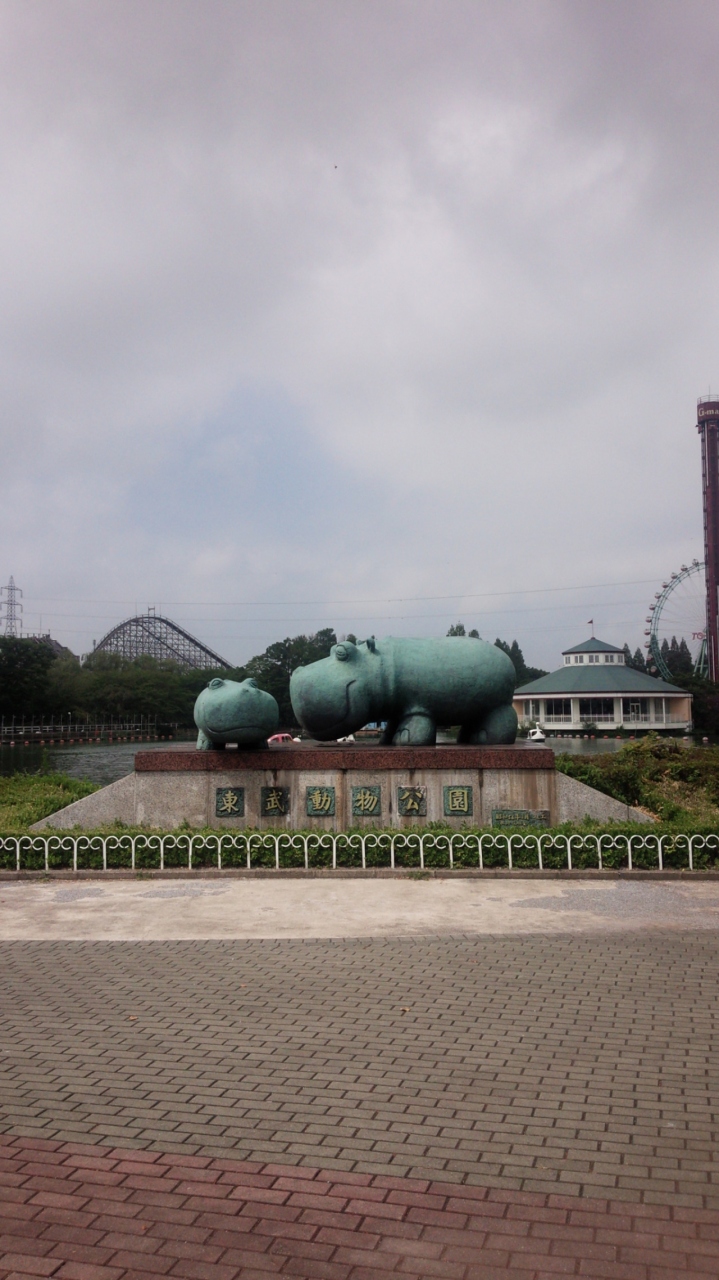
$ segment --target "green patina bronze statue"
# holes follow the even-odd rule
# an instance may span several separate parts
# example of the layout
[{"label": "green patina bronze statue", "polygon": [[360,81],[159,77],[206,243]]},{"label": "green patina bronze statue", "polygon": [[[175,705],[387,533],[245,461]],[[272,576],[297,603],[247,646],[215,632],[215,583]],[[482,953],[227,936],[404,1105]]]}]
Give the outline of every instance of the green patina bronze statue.
[{"label": "green patina bronze statue", "polygon": [[222,749],[230,742],[243,747],[266,746],[268,737],[277,731],[279,719],[278,704],[272,695],[258,688],[254,679],[250,678],[240,682],[215,677],[198,696],[194,709],[194,717],[198,730],[197,748],[201,750]]},{"label": "green patina bronze statue", "polygon": [[439,639],[387,638],[377,643],[373,638],[358,645],[346,640],[334,646],[328,657],[293,671],[289,688],[293,709],[300,724],[318,740],[330,740],[350,734],[371,721],[387,721],[383,743],[426,745],[435,743],[437,725],[461,725],[458,742],[478,744],[502,744],[515,742],[518,720],[512,704],[516,670],[508,656],[498,647],[471,637],[447,637]]}]

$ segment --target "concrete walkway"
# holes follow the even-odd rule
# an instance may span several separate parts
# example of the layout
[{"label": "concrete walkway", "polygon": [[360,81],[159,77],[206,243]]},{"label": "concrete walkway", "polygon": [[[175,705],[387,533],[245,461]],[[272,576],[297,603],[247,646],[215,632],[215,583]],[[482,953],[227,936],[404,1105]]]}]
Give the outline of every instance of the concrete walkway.
[{"label": "concrete walkway", "polygon": [[433,934],[559,934],[636,929],[719,929],[719,882],[603,881],[423,879],[209,879],[117,880],[97,878],[90,881],[63,883],[57,881],[7,882],[0,886],[0,936],[6,939],[126,940],[397,937]]}]

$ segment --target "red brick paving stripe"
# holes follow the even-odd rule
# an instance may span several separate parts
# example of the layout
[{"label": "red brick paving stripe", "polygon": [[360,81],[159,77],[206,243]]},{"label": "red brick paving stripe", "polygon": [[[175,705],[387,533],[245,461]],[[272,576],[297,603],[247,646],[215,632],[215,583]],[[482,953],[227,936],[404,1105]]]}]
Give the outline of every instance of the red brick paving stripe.
[{"label": "red brick paving stripe", "polygon": [[293,1276],[308,1280],[502,1280],[556,1280],[564,1274],[596,1280],[673,1280],[719,1276],[719,1215],[707,1208],[521,1192],[453,1183],[241,1161],[101,1147],[0,1134],[0,1280],[154,1280],[269,1280],[273,1276]]}]

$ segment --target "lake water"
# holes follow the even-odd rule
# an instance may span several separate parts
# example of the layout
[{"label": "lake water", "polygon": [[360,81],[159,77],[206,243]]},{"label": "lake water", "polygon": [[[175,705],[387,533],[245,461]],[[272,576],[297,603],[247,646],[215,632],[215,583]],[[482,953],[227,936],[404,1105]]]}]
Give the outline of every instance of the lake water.
[{"label": "lake water", "polygon": [[150,744],[131,743],[95,744],[81,744],[58,747],[0,747],[0,775],[6,776],[21,772],[57,771],[73,777],[87,779],[102,785],[107,785],[134,771],[134,756],[140,751],[187,749],[188,743],[159,742]]},{"label": "lake water", "polygon": [[[88,779],[101,785],[107,785],[132,772],[134,767],[134,758],[138,751],[159,751],[187,750],[189,742],[165,742],[152,743],[118,743],[80,744],[57,747],[0,747],[0,775],[6,776],[20,772],[34,773],[47,770],[61,772],[74,777]],[[558,753],[581,754],[595,754],[618,751],[626,744],[627,739],[605,738],[547,738],[546,745]],[[701,745],[701,738],[697,737],[683,745]]]}]

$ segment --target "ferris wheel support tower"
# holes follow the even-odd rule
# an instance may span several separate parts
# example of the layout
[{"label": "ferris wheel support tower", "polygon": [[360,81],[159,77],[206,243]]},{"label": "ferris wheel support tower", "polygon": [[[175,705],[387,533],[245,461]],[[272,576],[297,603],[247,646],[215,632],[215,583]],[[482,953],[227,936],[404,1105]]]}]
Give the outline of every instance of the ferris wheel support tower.
[{"label": "ferris wheel support tower", "polygon": [[702,458],[703,513],[704,529],[706,596],[706,635],[708,670],[709,678],[713,681],[719,680],[719,437],[719,394],[710,394],[699,399],[697,407],[697,428],[701,438]]}]

